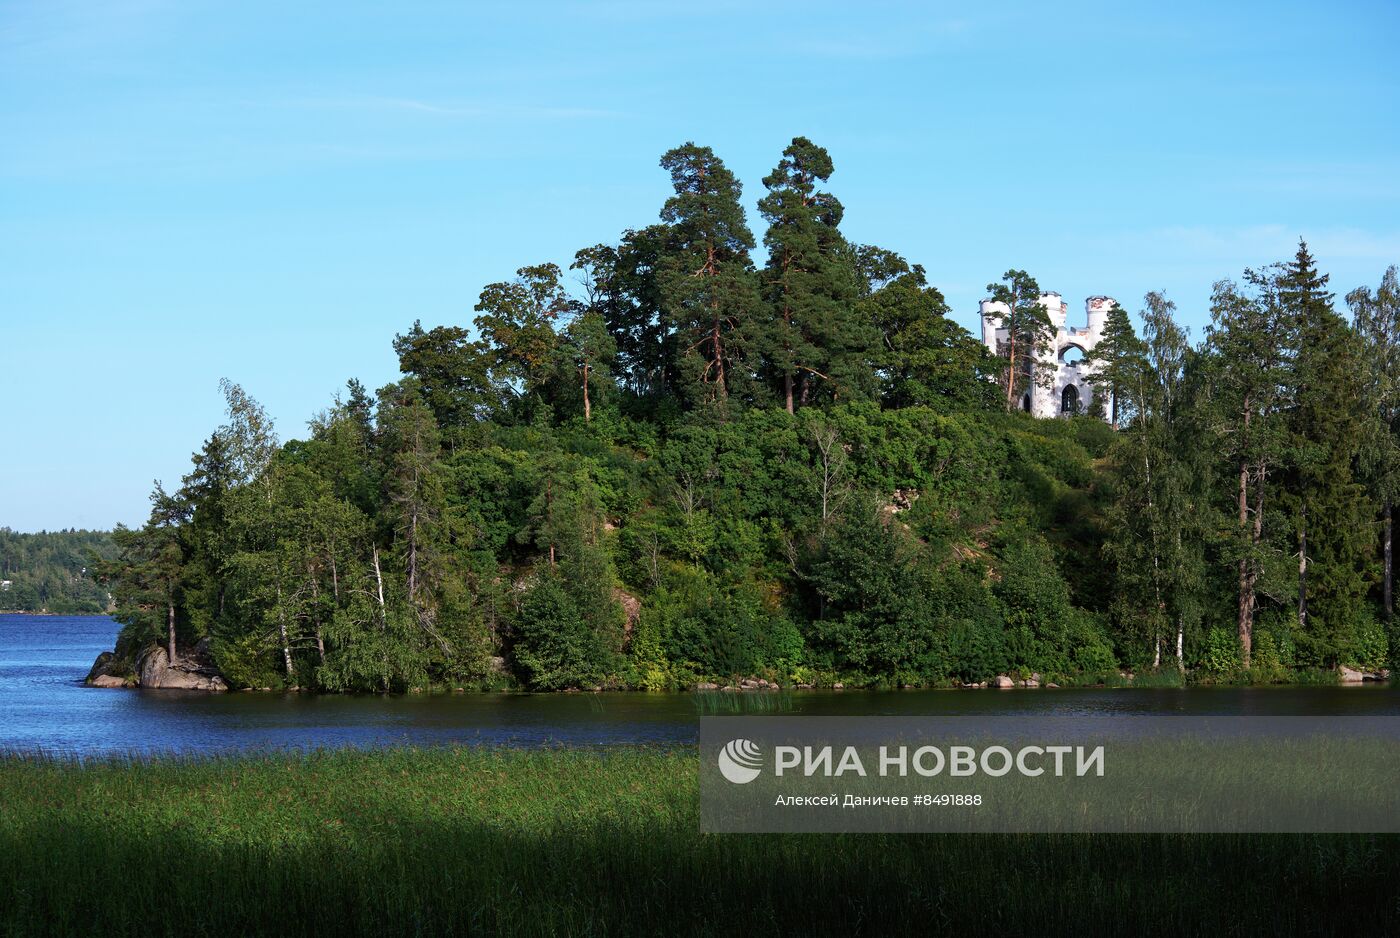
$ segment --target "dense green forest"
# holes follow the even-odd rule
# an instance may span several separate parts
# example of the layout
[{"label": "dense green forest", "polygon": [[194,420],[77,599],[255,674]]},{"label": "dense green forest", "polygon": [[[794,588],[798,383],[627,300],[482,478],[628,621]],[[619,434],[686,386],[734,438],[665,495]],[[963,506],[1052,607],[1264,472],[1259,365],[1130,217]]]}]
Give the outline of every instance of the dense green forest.
[{"label": "dense green forest", "polygon": [[1111,311],[1089,415],[1038,421],[1013,406],[1040,375],[1036,355],[1052,334],[1034,277],[1012,268],[988,292],[1006,303],[1007,343],[994,355],[954,322],[923,268],[890,251],[845,239],[827,151],[797,137],[762,184],[763,252],[743,211],[740,184],[711,149],[686,143],[661,158],[675,188],[655,223],[579,251],[568,269],[538,263],[482,290],[472,326],[411,327],[393,339],[403,379],[371,393],[356,381],[295,440],[280,443],[265,412],[239,385],[224,382],[229,419],[207,439],[180,485],[155,490],[148,524],[115,533],[121,555],[102,569],[124,622],[119,658],[158,642],[184,650],[206,636],[214,661],[234,685],[377,691],[472,686],[672,688],[757,675],[786,684],[929,685],[976,682],[1004,672],[1066,681],[1116,679],[1121,668],[1164,680],[1284,680],[1311,669],[1382,668],[1389,658],[1391,509],[1399,466],[1400,292],[1393,267],[1378,288],[1347,293],[1344,315],[1308,252],[1215,284],[1206,333],[1193,343],[1166,296],[1147,293],[1136,325],[1122,307]]},{"label": "dense green forest", "polygon": [[95,579],[93,569],[94,561],[100,558],[112,559],[117,551],[109,533],[81,530],[32,533],[20,533],[0,527],[0,612],[46,612],[58,614],[97,614],[107,611],[109,604],[108,590]]}]

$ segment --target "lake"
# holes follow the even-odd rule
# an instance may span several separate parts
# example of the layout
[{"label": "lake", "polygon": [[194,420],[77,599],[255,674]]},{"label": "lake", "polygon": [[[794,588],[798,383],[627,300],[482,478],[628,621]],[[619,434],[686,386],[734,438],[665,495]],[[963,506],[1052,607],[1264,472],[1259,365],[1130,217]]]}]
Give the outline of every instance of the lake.
[{"label": "lake", "polygon": [[[110,618],[0,615],[0,749],[87,756],[138,751],[192,754],[261,749],[456,743],[524,746],[694,742],[697,737],[697,702],[688,694],[479,694],[391,696],[197,692],[85,688],[82,682],[98,652],[111,649],[118,627]],[[857,691],[793,693],[791,713],[818,715],[991,715],[1052,714],[1098,718],[1114,714],[1197,714],[1348,716],[1400,715],[1400,694],[1380,685],[1363,686],[1248,688]]]}]

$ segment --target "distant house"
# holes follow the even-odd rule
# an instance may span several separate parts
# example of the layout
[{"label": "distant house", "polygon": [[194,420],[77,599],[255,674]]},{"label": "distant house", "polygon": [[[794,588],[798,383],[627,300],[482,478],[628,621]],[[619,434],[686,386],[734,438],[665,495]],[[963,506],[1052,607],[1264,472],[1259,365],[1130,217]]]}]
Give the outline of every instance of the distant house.
[{"label": "distant house", "polygon": [[12,585],[12,580],[0,580],[0,591],[9,591]]}]

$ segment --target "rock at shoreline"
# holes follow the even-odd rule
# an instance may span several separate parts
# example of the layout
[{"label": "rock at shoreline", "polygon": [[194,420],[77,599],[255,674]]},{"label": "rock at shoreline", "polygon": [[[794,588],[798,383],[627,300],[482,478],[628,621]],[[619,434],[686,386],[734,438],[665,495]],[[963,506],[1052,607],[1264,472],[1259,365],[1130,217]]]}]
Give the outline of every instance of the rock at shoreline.
[{"label": "rock at shoreline", "polygon": [[180,657],[172,664],[164,647],[156,646],[146,650],[138,657],[137,666],[139,685],[146,688],[171,689],[187,689],[209,691],[227,691],[228,685],[202,653],[203,649],[198,647],[189,655]]},{"label": "rock at shoreline", "polygon": [[1006,675],[999,675],[991,682],[991,686],[998,688],[1011,688],[1015,686],[1015,681],[1010,677]]},{"label": "rock at shoreline", "polygon": [[99,653],[84,682],[89,686],[106,688],[129,687],[132,682],[113,653],[109,651]]},{"label": "rock at shoreline", "polygon": [[1364,671],[1351,668],[1343,665],[1338,668],[1339,683],[1385,682],[1389,680],[1390,674],[1388,669],[1382,669],[1378,671]]},{"label": "rock at shoreline", "polygon": [[97,677],[109,676],[109,670],[115,658],[113,652],[107,651],[102,651],[96,658],[93,665],[85,679],[86,683],[93,683]]}]

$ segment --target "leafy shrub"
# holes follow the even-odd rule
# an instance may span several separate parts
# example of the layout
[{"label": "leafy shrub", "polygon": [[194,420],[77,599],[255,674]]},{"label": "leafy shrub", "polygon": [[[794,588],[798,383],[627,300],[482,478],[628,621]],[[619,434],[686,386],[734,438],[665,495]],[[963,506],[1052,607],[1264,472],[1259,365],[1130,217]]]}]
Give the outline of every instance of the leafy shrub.
[{"label": "leafy shrub", "polygon": [[1241,662],[1239,641],[1237,636],[1222,628],[1216,627],[1209,630],[1201,657],[1201,667],[1208,673],[1218,676],[1225,676],[1238,670]]},{"label": "leafy shrub", "polygon": [[517,638],[513,653],[531,687],[548,690],[562,689],[595,683],[600,677],[599,662],[605,660],[604,650],[596,634],[582,615],[557,575],[546,572],[530,589],[521,605],[517,621]]},{"label": "leafy shrub", "polygon": [[985,681],[1007,670],[1007,661],[1004,632],[992,622],[961,619],[953,622],[943,637],[943,657],[946,664],[946,672],[967,684]]},{"label": "leafy shrub", "polygon": [[1389,658],[1388,637],[1385,627],[1369,609],[1361,611],[1351,629],[1352,640],[1346,654],[1347,663],[1364,670],[1379,670],[1386,667]]},{"label": "leafy shrub", "polygon": [[283,687],[285,674],[277,669],[273,656],[264,639],[256,633],[246,633],[226,639],[215,638],[211,643],[211,652],[216,665],[231,687]]},{"label": "leafy shrub", "polygon": [[653,593],[643,613],[647,641],[652,642],[680,680],[696,677],[735,677],[770,672],[786,674],[803,660],[803,639],[791,621],[766,609],[756,588],[748,584],[728,587],[703,571],[685,571],[673,574],[669,585]]},{"label": "leafy shrub", "polygon": [[1079,669],[1086,672],[1105,672],[1115,670],[1117,665],[1111,646],[1106,639],[1096,639],[1086,641],[1075,648],[1073,652],[1073,663]]}]

